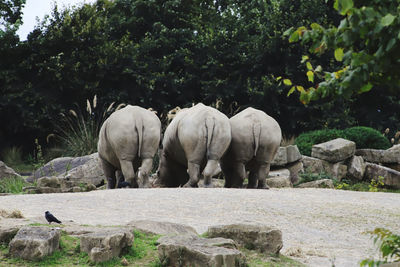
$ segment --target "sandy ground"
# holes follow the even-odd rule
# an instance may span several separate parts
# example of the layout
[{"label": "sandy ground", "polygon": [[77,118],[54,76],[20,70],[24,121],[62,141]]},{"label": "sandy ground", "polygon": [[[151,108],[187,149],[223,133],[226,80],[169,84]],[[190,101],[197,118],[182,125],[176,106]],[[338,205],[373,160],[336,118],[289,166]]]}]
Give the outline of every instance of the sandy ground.
[{"label": "sandy ground", "polygon": [[167,188],[165,189],[123,189],[94,191],[85,193],[44,194],[0,196],[0,209],[21,211],[25,217],[31,221],[45,223],[44,213],[47,209],[66,224],[70,223],[84,225],[126,225],[129,221],[147,219],[180,223],[192,226],[200,233],[206,232],[208,226],[237,223],[261,224],[276,227],[282,231],[284,246],[281,253],[293,257],[309,266],[347,266],[357,266],[362,259],[377,255],[371,236],[363,233],[378,227],[383,227],[400,234],[400,194],[386,193],[359,192],[323,189],[277,189],[265,190],[231,189],[218,188],[212,189],[198,188],[194,189],[180,188]]}]

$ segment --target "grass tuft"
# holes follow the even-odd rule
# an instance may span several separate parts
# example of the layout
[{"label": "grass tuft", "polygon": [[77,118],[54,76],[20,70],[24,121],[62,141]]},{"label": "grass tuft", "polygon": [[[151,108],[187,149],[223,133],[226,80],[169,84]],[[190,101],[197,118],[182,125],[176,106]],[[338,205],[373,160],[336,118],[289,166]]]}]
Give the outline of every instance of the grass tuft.
[{"label": "grass tuft", "polygon": [[0,181],[0,193],[4,193],[21,194],[23,191],[23,187],[30,185],[21,177],[16,176],[12,176],[7,178],[2,178]]}]

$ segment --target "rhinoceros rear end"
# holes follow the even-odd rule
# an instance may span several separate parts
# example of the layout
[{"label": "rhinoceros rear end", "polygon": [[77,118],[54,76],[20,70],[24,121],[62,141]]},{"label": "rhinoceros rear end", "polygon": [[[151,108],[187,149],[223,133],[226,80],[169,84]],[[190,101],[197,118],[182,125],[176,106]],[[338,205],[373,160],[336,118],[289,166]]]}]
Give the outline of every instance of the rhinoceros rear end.
[{"label": "rhinoceros rear end", "polygon": [[104,173],[108,181],[108,188],[115,188],[117,183],[115,173],[116,170],[121,170],[126,182],[132,187],[144,187],[148,186],[148,176],[151,170],[154,155],[157,151],[160,140],[161,132],[161,123],[157,116],[152,112],[141,107],[128,105],[124,108],[114,112],[103,124],[100,130],[98,145],[98,151]]},{"label": "rhinoceros rear end", "polygon": [[162,186],[176,186],[197,187],[200,175],[204,176],[204,184],[211,187],[211,177],[219,167],[219,160],[228,148],[231,140],[231,130],[229,120],[226,116],[214,108],[206,106],[200,103],[195,106],[179,112],[167,128],[164,135],[163,144],[163,149],[160,161],[158,184]]},{"label": "rhinoceros rear end", "polygon": [[249,172],[249,181],[248,188],[268,188],[265,181],[270,169],[270,164],[274,157],[279,147],[282,138],[280,126],[274,119],[262,111],[251,108],[247,108],[230,119],[232,134],[232,141],[230,147],[224,156],[221,161],[221,167],[225,175],[226,182],[224,187],[242,187],[247,169]]}]

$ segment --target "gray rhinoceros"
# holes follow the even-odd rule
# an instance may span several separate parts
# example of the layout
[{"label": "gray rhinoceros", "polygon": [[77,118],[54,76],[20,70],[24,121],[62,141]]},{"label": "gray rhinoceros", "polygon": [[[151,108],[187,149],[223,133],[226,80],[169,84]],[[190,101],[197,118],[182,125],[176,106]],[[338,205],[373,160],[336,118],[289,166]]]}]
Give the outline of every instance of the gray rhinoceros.
[{"label": "gray rhinoceros", "polygon": [[153,158],[159,146],[161,133],[161,123],[158,117],[152,112],[141,107],[129,105],[119,110],[114,112],[103,124],[100,130],[98,145],[98,150],[99,156],[104,173],[108,181],[108,188],[113,189],[116,185],[116,178],[115,171],[121,170],[126,182],[131,187],[147,187],[149,174],[152,168]]},{"label": "gray rhinoceros", "polygon": [[164,134],[163,143],[163,149],[161,155],[158,173],[158,178],[155,182],[155,185],[166,187],[184,186],[187,187],[197,187],[200,175],[204,176],[204,185],[208,187],[212,186],[211,181],[211,177],[219,167],[219,161],[229,146],[231,139],[231,130],[229,120],[224,114],[213,108],[200,103],[190,108],[181,110],[168,126]]},{"label": "gray rhinoceros", "polygon": [[282,135],[279,124],[271,117],[262,111],[252,108],[248,108],[230,118],[230,122],[232,131],[232,139],[231,144],[227,152],[221,160],[221,167],[225,177],[225,187],[242,187],[247,170],[249,171],[248,188],[269,188],[266,184],[266,178],[270,169],[270,164],[274,157],[280,145]]}]

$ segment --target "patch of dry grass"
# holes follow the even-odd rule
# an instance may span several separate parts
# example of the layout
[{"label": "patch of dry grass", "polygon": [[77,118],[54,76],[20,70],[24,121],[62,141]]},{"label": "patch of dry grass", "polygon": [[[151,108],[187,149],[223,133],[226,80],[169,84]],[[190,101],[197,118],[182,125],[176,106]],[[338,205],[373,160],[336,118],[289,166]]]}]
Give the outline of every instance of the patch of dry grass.
[{"label": "patch of dry grass", "polygon": [[9,211],[3,210],[5,209],[0,209],[0,216],[6,218],[24,218],[24,217],[21,211],[17,210]]}]

